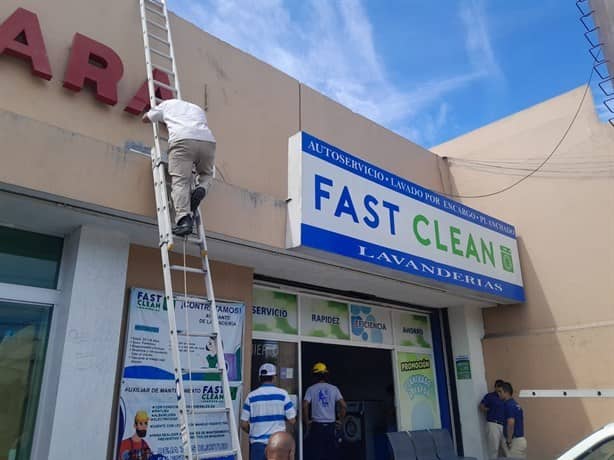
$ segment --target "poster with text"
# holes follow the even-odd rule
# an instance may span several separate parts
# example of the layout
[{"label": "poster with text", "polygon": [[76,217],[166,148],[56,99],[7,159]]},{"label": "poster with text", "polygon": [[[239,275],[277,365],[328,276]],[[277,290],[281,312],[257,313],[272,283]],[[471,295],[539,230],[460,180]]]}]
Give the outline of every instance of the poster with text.
[{"label": "poster with text", "polygon": [[427,315],[409,312],[404,312],[396,311],[394,313],[395,335],[395,341],[397,345],[411,347],[417,347],[427,349],[432,349],[432,339],[430,321]]},{"label": "poster with text", "polygon": [[297,295],[293,294],[257,288],[254,291],[254,297],[252,311],[253,316],[252,325],[252,331],[258,331],[285,334],[297,335],[298,331],[298,318]]},{"label": "poster with text", "polygon": [[434,363],[431,355],[405,352],[397,352],[397,370],[398,380],[400,425],[398,430],[417,430],[437,428],[441,427],[437,390],[434,371]]},{"label": "poster with text", "polygon": [[[159,460],[183,460],[177,413],[178,407],[169,336],[167,306],[162,292],[133,288],[130,297],[124,366],[120,391],[115,459],[149,458]],[[216,408],[224,405],[223,390],[218,373],[212,373],[207,370],[219,368],[215,340],[204,336],[186,338],[182,333],[197,334],[211,333],[211,304],[205,299],[191,298],[186,301],[176,300],[176,316],[182,372],[188,409]],[[242,388],[242,344],[245,307],[241,303],[217,302],[217,309],[226,366],[231,384],[231,393],[235,414],[239,413]],[[197,421],[191,428],[193,453],[203,453],[226,450],[231,446],[226,414],[208,414],[189,418]]]},{"label": "poster with text", "polygon": [[346,340],[350,340],[349,331],[349,315],[348,304],[336,301],[307,296],[301,296],[301,333],[306,336],[315,337]]},{"label": "poster with text", "polygon": [[392,328],[390,310],[375,307],[356,304],[350,304],[351,341],[374,343],[379,344],[392,344]]}]

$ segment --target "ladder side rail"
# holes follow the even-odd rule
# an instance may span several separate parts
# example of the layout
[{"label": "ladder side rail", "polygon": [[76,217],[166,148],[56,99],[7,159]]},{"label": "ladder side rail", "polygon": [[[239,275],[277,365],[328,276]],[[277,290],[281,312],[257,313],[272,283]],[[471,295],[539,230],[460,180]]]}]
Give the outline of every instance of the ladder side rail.
[{"label": "ladder side rail", "polygon": [[165,21],[167,26],[167,35],[169,46],[169,53],[171,57],[172,65],[172,70],[174,74],[174,83],[176,90],[176,98],[180,100],[182,99],[181,95],[181,91],[180,87],[178,70],[176,60],[174,48],[174,44],[171,31],[169,14],[167,9],[166,0],[162,0],[163,8],[163,12],[165,17]]},{"label": "ladder side rail", "polygon": [[198,212],[198,224],[202,250],[201,257],[204,269],[206,273],[205,278],[205,284],[207,296],[211,303],[211,315],[213,331],[217,333],[215,338],[218,352],[218,366],[222,370],[221,374],[222,378],[223,396],[227,406],[230,409],[228,419],[232,446],[237,448],[236,460],[242,460],[242,456],[236,417],[234,411],[224,353],[218,315],[213,286],[203,220],[199,209]]},{"label": "ladder side rail", "polygon": [[[173,247],[172,225],[170,218],[170,212],[165,212],[165,209],[171,210],[166,185],[166,169],[162,163],[162,155],[160,141],[160,125],[153,121],[152,126],[154,137],[154,146],[151,152],[152,166],[158,175],[157,179],[154,171],[154,185],[162,183],[161,187],[155,186],[156,196],[156,202],[158,210],[158,221],[161,228],[161,234],[160,245],[165,241],[170,245],[169,249]],[[149,30],[147,22],[147,11],[146,0],[139,0],[142,26],[145,58],[150,107],[156,107],[157,103],[153,73],[153,63],[150,49]]]},{"label": "ladder side rail", "polygon": [[166,191],[167,186],[166,186],[164,165],[162,164],[153,168],[154,192],[156,203],[158,225],[159,241],[159,245],[161,246],[166,242],[169,246],[169,251],[172,247],[172,229],[169,214],[170,205]]},{"label": "ladder side rail", "polygon": [[[161,160],[161,152],[159,134],[159,127],[157,123],[152,123],[154,136],[154,147],[152,151],[152,162],[157,209],[158,225],[165,237],[161,242],[161,250],[165,295],[169,325],[169,333],[175,380],[175,389],[177,398],[179,426],[184,458],[192,460],[192,449],[187,414],[187,410],[178,341],[175,312],[175,306],[170,267],[169,249],[172,245],[172,240],[170,222],[170,211],[166,189],[165,168]],[[150,107],[156,107],[155,88],[153,78],[153,71],[147,22],[147,14],[145,0],[139,0],[140,8],[149,95]]]}]

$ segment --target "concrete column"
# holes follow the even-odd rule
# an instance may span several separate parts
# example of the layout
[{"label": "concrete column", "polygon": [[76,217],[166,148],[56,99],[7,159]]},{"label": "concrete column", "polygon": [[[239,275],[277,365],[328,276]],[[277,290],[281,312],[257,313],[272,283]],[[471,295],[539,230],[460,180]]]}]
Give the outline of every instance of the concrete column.
[{"label": "concrete column", "polygon": [[467,356],[470,362],[471,372],[471,379],[461,380],[455,380],[458,394],[461,429],[465,456],[475,457],[481,460],[487,460],[485,429],[485,420],[478,409],[479,402],[487,391],[483,351],[481,341],[484,335],[483,321],[481,309],[477,307],[449,308],[449,321],[450,325],[453,355],[454,360],[459,356]]},{"label": "concrete column", "polygon": [[100,228],[86,226],[78,229],[65,240],[70,250],[64,253],[69,256],[63,263],[68,265],[63,272],[66,276],[62,283],[62,301],[58,308],[63,323],[57,329],[64,329],[63,346],[58,349],[60,354],[56,397],[52,424],[46,428],[51,431],[47,460],[62,460],[74,458],[105,458],[107,452],[119,351],[122,338],[121,329],[129,248],[129,241],[126,236]]}]

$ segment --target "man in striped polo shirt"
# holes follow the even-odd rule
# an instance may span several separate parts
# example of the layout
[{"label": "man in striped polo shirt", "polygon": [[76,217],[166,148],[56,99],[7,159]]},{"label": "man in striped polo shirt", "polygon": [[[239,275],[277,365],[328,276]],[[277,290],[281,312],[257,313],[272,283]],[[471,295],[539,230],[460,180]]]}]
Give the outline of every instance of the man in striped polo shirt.
[{"label": "man in striped polo shirt", "polygon": [[271,435],[277,432],[286,431],[286,420],[290,425],[294,425],[296,416],[296,409],[290,399],[288,393],[284,390],[275,386],[273,382],[276,375],[276,367],[270,363],[264,363],[259,370],[260,387],[248,394],[241,413],[241,428],[249,434],[250,444],[250,460],[265,460],[265,449]]}]

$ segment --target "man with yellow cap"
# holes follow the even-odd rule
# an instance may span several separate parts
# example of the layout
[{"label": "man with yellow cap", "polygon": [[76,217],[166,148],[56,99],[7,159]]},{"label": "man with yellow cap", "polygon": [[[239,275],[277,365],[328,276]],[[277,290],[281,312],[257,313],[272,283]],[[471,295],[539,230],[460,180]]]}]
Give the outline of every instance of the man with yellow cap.
[{"label": "man with yellow cap", "polygon": [[143,410],[140,410],[135,413],[134,424],[135,433],[129,438],[122,440],[118,453],[118,460],[149,460],[152,456],[152,452],[146,441],[144,439],[147,433],[149,418],[147,412]]},{"label": "man with yellow cap", "polygon": [[336,460],[338,451],[335,433],[336,424],[344,418],[346,413],[346,404],[338,388],[328,382],[328,368],[323,362],[317,362],[312,368],[312,374],[316,383],[309,387],[305,393],[303,404],[303,418],[307,432],[306,445],[309,460]]}]

